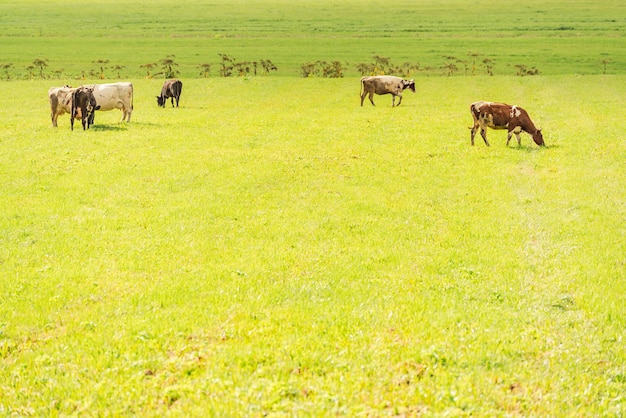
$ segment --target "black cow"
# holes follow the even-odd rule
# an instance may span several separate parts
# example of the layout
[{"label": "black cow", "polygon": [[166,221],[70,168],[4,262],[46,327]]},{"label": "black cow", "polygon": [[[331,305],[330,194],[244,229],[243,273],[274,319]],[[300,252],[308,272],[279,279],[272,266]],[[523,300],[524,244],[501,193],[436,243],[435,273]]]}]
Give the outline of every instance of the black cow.
[{"label": "black cow", "polygon": [[160,107],[165,107],[166,102],[168,98],[171,98],[172,107],[174,107],[174,100],[176,100],[176,107],[180,106],[179,105],[179,101],[182,90],[182,82],[177,79],[171,79],[164,82],[160,96],[157,96],[157,102]]},{"label": "black cow", "polygon": [[90,125],[93,124],[93,112],[101,107],[97,105],[93,92],[94,89],[82,86],[75,89],[72,95],[71,122],[71,128],[73,131],[74,119],[81,119],[83,128],[84,130],[89,129]]}]

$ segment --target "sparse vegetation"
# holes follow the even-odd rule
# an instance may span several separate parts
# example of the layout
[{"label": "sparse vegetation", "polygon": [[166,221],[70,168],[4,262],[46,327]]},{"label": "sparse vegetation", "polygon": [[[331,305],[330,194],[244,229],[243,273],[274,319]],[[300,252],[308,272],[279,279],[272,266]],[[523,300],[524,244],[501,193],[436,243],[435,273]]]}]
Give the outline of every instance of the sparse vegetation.
[{"label": "sparse vegetation", "polygon": [[361,76],[370,75],[401,75],[407,77],[413,76],[415,72],[419,71],[420,67],[419,63],[406,62],[401,65],[397,65],[393,64],[390,58],[377,55],[372,56],[373,61],[369,63],[359,63],[354,66]]},{"label": "sparse vegetation", "polygon": [[106,77],[105,70],[109,61],[108,59],[100,59],[92,62],[97,65],[97,69],[96,71],[92,71],[89,73],[93,76],[95,76],[101,80],[105,79]]},{"label": "sparse vegetation", "polygon": [[39,70],[39,78],[41,79],[45,79],[46,77],[44,73],[45,68],[48,66],[48,59],[44,58],[45,59],[35,59],[32,64],[33,64],[32,67],[29,67],[30,76],[31,80],[33,76],[32,70],[37,69]]},{"label": "sparse vegetation", "polygon": [[340,78],[344,77],[346,67],[341,62],[337,61],[328,62],[326,61],[316,61],[302,64],[301,69],[301,73],[302,77],[312,77],[335,78]]},{"label": "sparse vegetation", "polygon": [[157,67],[157,64],[155,63],[145,63],[147,64],[142,64],[140,67],[144,69],[145,69],[146,73],[145,77],[148,79],[152,78],[153,74],[152,75],[152,70]]},{"label": "sparse vegetation", "polygon": [[205,78],[209,77],[210,73],[210,70],[212,66],[212,64],[208,63],[204,63],[199,65],[198,66],[198,67],[200,70],[199,76],[203,78]]},{"label": "sparse vegetation", "polygon": [[13,64],[11,63],[5,63],[0,66],[4,72],[5,74],[5,78],[6,80],[10,80],[11,79],[10,70],[13,66]]},{"label": "sparse vegetation", "polygon": [[166,79],[175,78],[179,75],[177,68],[179,64],[174,61],[175,55],[170,55],[158,61],[161,66],[162,74]]},{"label": "sparse vegetation", "polygon": [[530,67],[530,68],[523,64],[515,64],[514,67],[516,71],[516,75],[519,76],[537,75],[539,74],[539,70],[535,67]]},{"label": "sparse vegetation", "polygon": [[[232,56],[222,53],[219,54],[221,59],[220,66],[220,76],[225,77],[238,76],[242,77],[250,75],[258,75],[259,62],[255,61],[239,61]],[[261,60],[260,62],[263,74],[267,75],[272,71],[276,71],[277,67],[273,64],[271,60]]]}]

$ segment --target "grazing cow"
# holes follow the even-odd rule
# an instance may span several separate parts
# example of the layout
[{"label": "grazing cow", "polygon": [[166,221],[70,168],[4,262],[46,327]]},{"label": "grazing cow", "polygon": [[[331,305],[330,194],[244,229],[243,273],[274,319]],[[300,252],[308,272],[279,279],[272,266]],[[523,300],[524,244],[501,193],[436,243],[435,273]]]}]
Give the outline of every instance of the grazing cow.
[{"label": "grazing cow", "polygon": [[361,78],[361,106],[363,106],[365,96],[369,94],[369,101],[375,106],[373,99],[374,92],[379,95],[392,94],[392,107],[395,106],[395,98],[399,96],[398,107],[401,103],[403,90],[408,88],[415,93],[415,83],[413,79],[407,80],[393,76],[366,76]]},{"label": "grazing cow", "polygon": [[176,107],[178,107],[179,103],[180,96],[182,92],[182,82],[177,79],[172,79],[165,81],[162,87],[161,95],[157,97],[157,102],[159,107],[165,107],[166,102],[168,98],[171,98],[172,107],[174,107],[174,100],[176,100]]},{"label": "grazing cow", "polygon": [[71,121],[71,130],[73,130],[74,119],[77,118],[82,119],[83,130],[89,129],[90,125],[93,124],[93,113],[101,107],[96,104],[96,100],[93,94],[93,88],[81,86],[81,87],[75,89],[72,95]]},{"label": "grazing cow", "polygon": [[75,89],[67,85],[60,87],[51,87],[48,92],[51,109],[51,118],[53,127],[57,127],[57,121],[59,116],[71,112],[72,102],[72,95]]},{"label": "grazing cow", "polygon": [[520,132],[525,132],[531,135],[535,143],[540,146],[545,146],[541,130],[536,128],[526,111],[520,107],[516,106],[512,106],[502,103],[480,101],[471,104],[470,108],[474,123],[471,129],[471,145],[474,146],[474,137],[479,128],[482,137],[486,145],[489,146],[486,135],[486,128],[499,129],[508,129],[507,144],[508,147],[512,135],[515,134],[518,142],[518,146],[521,146]]},{"label": "grazing cow", "polygon": [[[130,122],[131,116],[133,109],[133,85],[129,82],[117,82],[119,83],[101,84],[89,85],[85,87],[93,87],[93,92],[97,105],[101,111],[106,111],[114,109],[120,109],[122,112],[122,117],[121,122],[125,121]],[[93,114],[90,123],[93,124]]]}]

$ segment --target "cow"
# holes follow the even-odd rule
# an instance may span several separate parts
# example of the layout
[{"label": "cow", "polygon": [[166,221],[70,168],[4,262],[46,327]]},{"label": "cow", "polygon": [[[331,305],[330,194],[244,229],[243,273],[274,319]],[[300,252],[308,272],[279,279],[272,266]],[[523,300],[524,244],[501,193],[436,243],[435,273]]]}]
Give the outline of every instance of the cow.
[{"label": "cow", "polygon": [[70,87],[69,85],[65,85],[62,87],[51,87],[48,92],[51,109],[51,119],[53,127],[57,127],[57,121],[59,116],[71,112],[72,102],[72,95],[75,89]]},{"label": "cow", "polygon": [[82,119],[83,130],[89,129],[90,125],[93,124],[93,113],[101,107],[96,104],[96,100],[93,94],[93,88],[81,86],[81,87],[74,89],[72,96],[72,106],[70,115],[71,126],[71,130],[73,130],[74,120],[76,117]]},{"label": "cow", "polygon": [[[133,109],[133,85],[129,82],[120,82],[116,83],[87,85],[86,87],[93,88],[93,93],[99,110],[104,111],[115,109],[120,109],[122,112],[122,117],[121,122],[125,121],[130,122],[131,116]],[[93,124],[93,115],[90,124]]]},{"label": "cow", "polygon": [[179,101],[182,91],[182,82],[177,79],[172,79],[165,81],[162,87],[161,95],[157,97],[157,102],[159,107],[165,107],[166,102],[168,98],[171,98],[172,107],[174,107],[174,100],[176,100],[176,107],[180,106],[179,105]]},{"label": "cow", "polygon": [[373,99],[374,92],[379,95],[392,94],[392,107],[395,107],[395,98],[399,96],[398,106],[401,104],[403,91],[408,88],[415,93],[415,83],[413,79],[407,80],[394,76],[366,76],[361,78],[361,106],[363,106],[365,96],[369,94],[369,101],[375,106]]},{"label": "cow", "polygon": [[518,146],[521,146],[520,132],[525,132],[531,135],[535,143],[540,146],[545,146],[541,130],[537,129],[527,113],[523,108],[502,103],[479,101],[471,104],[470,108],[474,123],[471,128],[471,145],[474,146],[474,137],[479,128],[482,137],[486,145],[489,146],[487,139],[486,132],[487,127],[494,129],[508,129],[507,147],[514,133],[518,142]]}]

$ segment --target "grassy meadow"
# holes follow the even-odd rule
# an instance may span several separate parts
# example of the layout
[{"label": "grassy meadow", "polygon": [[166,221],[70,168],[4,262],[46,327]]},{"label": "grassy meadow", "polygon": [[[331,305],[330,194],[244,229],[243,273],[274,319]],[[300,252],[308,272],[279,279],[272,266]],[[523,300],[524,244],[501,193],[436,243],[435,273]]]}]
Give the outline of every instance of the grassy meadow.
[{"label": "grassy meadow", "polygon": [[118,0],[86,1],[0,0],[2,15],[0,19],[0,78],[24,79],[40,77],[39,68],[27,69],[36,60],[45,60],[44,76],[65,80],[100,72],[98,61],[107,61],[104,77],[139,78],[148,74],[143,66],[173,55],[181,78],[196,78],[200,73],[199,65],[211,64],[211,76],[219,76],[220,54],[226,54],[240,61],[270,60],[279,68],[275,75],[299,77],[303,63],[321,61],[339,61],[344,67],[346,76],[358,76],[356,64],[370,63],[375,55],[389,58],[396,66],[407,62],[420,65],[414,76],[444,75],[445,56],[458,59],[456,74],[486,74],[484,60],[489,59],[495,75],[516,75],[516,64],[536,69],[542,74],[626,74],[625,44],[626,4],[621,0],[605,0],[602,4],[589,0],[561,2],[554,0],[524,0],[511,5],[455,0],[397,0],[391,3],[381,0],[346,0],[339,2],[328,0],[287,1],[283,0],[222,0],[210,2],[187,0],[174,4],[170,1],[132,2]]},{"label": "grassy meadow", "polygon": [[[117,20],[110,18],[75,25],[78,33],[119,26],[120,32],[79,46],[66,34],[52,35],[52,23],[63,19],[57,3],[0,2],[7,14],[0,18],[1,62],[30,63],[39,47],[47,53],[51,70],[69,50],[81,51],[67,65],[66,78],[0,81],[7,94],[0,109],[0,416],[485,416],[624,416],[626,409],[626,141],[624,57],[611,53],[611,74],[601,75],[598,43],[615,52],[623,48],[623,5],[609,1],[602,10],[590,2],[522,2],[546,19],[498,19],[490,33],[477,35],[494,21],[465,19],[471,9],[459,2],[423,2],[423,16],[407,2],[390,7],[391,21],[356,12],[357,2],[310,2],[305,9],[283,0],[263,0],[257,16],[242,2],[184,2],[165,15],[136,2]],[[391,108],[391,96],[375,96],[376,107],[360,106],[358,73],[340,79],[302,78],[296,73],[301,59],[355,57],[354,44],[374,42],[363,58],[411,36],[421,48],[452,48],[464,55],[478,38],[494,46],[503,70],[494,76],[416,76],[417,93],[405,92],[401,107]],[[51,128],[47,90],[54,85],[98,82],[74,79],[84,64],[100,58],[124,61],[136,92],[131,123],[120,123],[121,111],[97,112],[93,129],[70,131],[68,114],[59,117],[59,128]],[[547,147],[539,148],[523,133],[521,147],[506,145],[506,132],[489,130],[490,148],[480,138],[470,147],[471,101],[497,100],[523,106],[543,132]],[[276,58],[279,72],[259,77],[193,78],[192,58],[225,52],[224,45]],[[162,79],[145,79],[135,66],[166,55],[166,46],[192,45],[177,54],[184,86],[179,108],[157,108]],[[505,61],[516,62],[519,52],[544,71],[539,76],[504,75]],[[86,8],[69,7],[77,17],[120,9],[119,1],[104,1]],[[414,53],[399,46],[390,57],[437,61],[441,52]],[[518,52],[498,48],[513,39],[525,46]],[[545,32],[547,24],[575,28]],[[368,0],[369,11],[385,3]],[[419,16],[425,29],[411,25]]]},{"label": "grassy meadow", "polygon": [[[390,108],[390,96],[376,97],[378,106],[359,107],[358,78],[335,80],[269,77],[198,80],[185,82],[180,108],[157,108],[154,97],[161,87],[158,80],[136,80],[135,110],[131,124],[119,124],[120,111],[98,112],[94,128],[70,131],[67,114],[52,129],[47,114],[46,81],[10,83],[19,91],[0,112],[3,121],[1,189],[0,310],[0,412],[9,415],[208,415],[221,416],[300,415],[394,416],[399,415],[623,415],[625,408],[626,247],[623,118],[606,123],[605,115],[625,106],[624,76],[540,77],[463,77],[423,79],[398,108]],[[548,147],[540,150],[525,134],[522,147],[505,147],[505,132],[489,131],[491,146],[469,146],[469,103],[477,97],[498,97],[524,106],[544,130]]]}]

